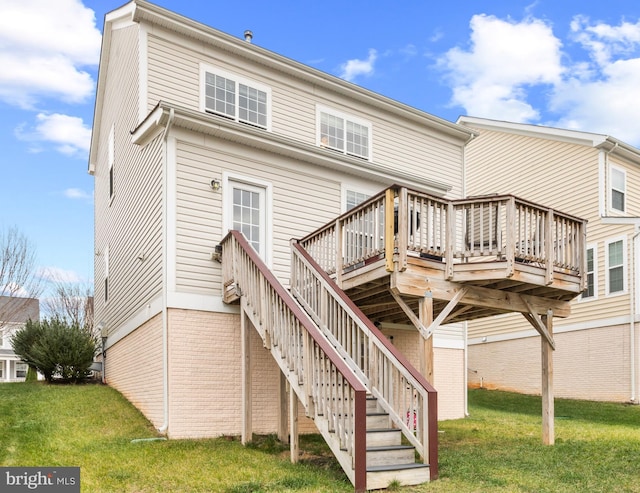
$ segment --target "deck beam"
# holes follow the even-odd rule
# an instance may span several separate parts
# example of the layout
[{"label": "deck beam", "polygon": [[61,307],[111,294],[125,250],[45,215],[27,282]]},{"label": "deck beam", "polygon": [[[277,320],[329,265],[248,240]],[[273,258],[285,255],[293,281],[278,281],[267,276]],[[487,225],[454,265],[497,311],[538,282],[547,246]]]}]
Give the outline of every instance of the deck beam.
[{"label": "deck beam", "polygon": [[390,287],[396,293],[408,296],[422,297],[426,291],[432,291],[434,299],[448,301],[454,300],[462,288],[467,290],[459,301],[460,304],[494,309],[504,313],[508,312],[533,313],[540,315],[545,315],[549,309],[553,310],[554,316],[561,317],[568,317],[571,311],[570,302],[516,293],[507,291],[476,286],[432,278],[408,270],[404,273],[392,272]]}]

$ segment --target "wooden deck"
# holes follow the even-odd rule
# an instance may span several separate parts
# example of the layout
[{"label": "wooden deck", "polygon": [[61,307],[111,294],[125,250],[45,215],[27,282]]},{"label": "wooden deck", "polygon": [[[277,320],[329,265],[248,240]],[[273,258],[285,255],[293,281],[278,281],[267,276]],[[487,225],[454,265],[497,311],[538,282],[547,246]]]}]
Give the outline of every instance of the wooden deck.
[{"label": "wooden deck", "polygon": [[444,323],[458,322],[511,312],[545,315],[551,310],[554,316],[567,317],[570,313],[569,302],[584,290],[586,221],[510,196],[489,196],[450,201],[398,187],[392,187],[302,240],[301,244],[335,279],[362,311],[374,322],[407,323],[414,321],[407,307],[418,317],[420,301],[429,296],[433,301],[433,317]]}]

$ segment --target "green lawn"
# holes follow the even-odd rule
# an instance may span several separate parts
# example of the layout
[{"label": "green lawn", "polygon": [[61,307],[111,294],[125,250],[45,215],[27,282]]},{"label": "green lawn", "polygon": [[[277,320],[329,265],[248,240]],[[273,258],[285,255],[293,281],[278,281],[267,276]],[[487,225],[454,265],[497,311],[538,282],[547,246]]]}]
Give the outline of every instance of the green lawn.
[{"label": "green lawn", "polygon": [[[157,434],[144,417],[114,390],[100,385],[63,386],[36,384],[0,384],[0,466],[80,466],[82,492],[221,492],[232,493],[265,492],[352,492],[352,487],[317,436],[302,439],[303,459],[297,466],[288,463],[288,449],[269,437],[261,437],[256,445],[243,448],[236,439],[153,441]],[[470,418],[440,423],[440,480],[415,488],[403,488],[402,492],[640,492],[640,406],[556,400],[556,446],[548,447],[541,444],[541,406],[539,398],[508,393],[476,390],[470,392]]]}]

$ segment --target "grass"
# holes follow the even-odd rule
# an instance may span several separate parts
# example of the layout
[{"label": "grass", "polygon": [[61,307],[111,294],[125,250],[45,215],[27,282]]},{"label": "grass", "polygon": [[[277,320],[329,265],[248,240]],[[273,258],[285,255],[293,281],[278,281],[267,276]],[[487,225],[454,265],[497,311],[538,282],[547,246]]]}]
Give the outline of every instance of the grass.
[{"label": "grass", "polygon": [[[288,462],[288,449],[271,436],[259,437],[249,447],[244,447],[233,437],[204,440],[150,440],[158,435],[142,415],[114,390],[100,385],[65,385],[23,384],[0,384],[0,466],[80,466],[82,492],[211,492],[234,493],[279,492],[352,492],[352,487],[318,435],[301,438],[302,460],[297,466]],[[541,445],[541,398],[501,392],[474,390],[469,393],[470,418],[440,423],[440,480],[411,489],[394,486],[393,491],[412,492],[640,492],[640,407],[617,404],[556,400],[556,446]]]}]

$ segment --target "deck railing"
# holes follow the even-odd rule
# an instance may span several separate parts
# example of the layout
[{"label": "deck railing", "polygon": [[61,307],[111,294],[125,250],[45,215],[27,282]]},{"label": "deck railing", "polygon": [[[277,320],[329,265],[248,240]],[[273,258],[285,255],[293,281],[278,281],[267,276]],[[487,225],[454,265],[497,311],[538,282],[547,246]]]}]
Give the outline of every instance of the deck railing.
[{"label": "deck railing", "polygon": [[236,296],[241,296],[243,309],[261,336],[266,347],[270,349],[284,374],[309,415],[315,419],[319,429],[331,433],[333,437],[325,437],[339,460],[345,450],[350,458],[350,464],[341,463],[357,491],[366,491],[366,387],[322,334],[313,322],[266,266],[241,233],[232,230],[222,242],[222,261],[225,291],[227,300],[233,291]]},{"label": "deck railing", "polygon": [[425,462],[429,464],[431,478],[436,479],[438,474],[437,439],[437,392],[360,310],[297,242],[292,242],[291,290],[294,296],[358,375],[366,384],[372,394],[389,414],[392,420],[418,452]]},{"label": "deck railing", "polygon": [[585,277],[586,221],[509,195],[476,197],[459,200],[448,200],[400,187],[394,186],[371,198],[300,241],[302,245],[328,274],[335,274],[339,279],[347,270],[364,265],[371,260],[386,256],[388,269],[392,270],[392,262],[397,262],[400,270],[406,268],[407,255],[420,255],[442,260],[446,265],[446,271],[452,276],[455,263],[481,261],[505,261],[512,265],[516,262],[545,268],[547,283],[552,282],[554,272]]}]

